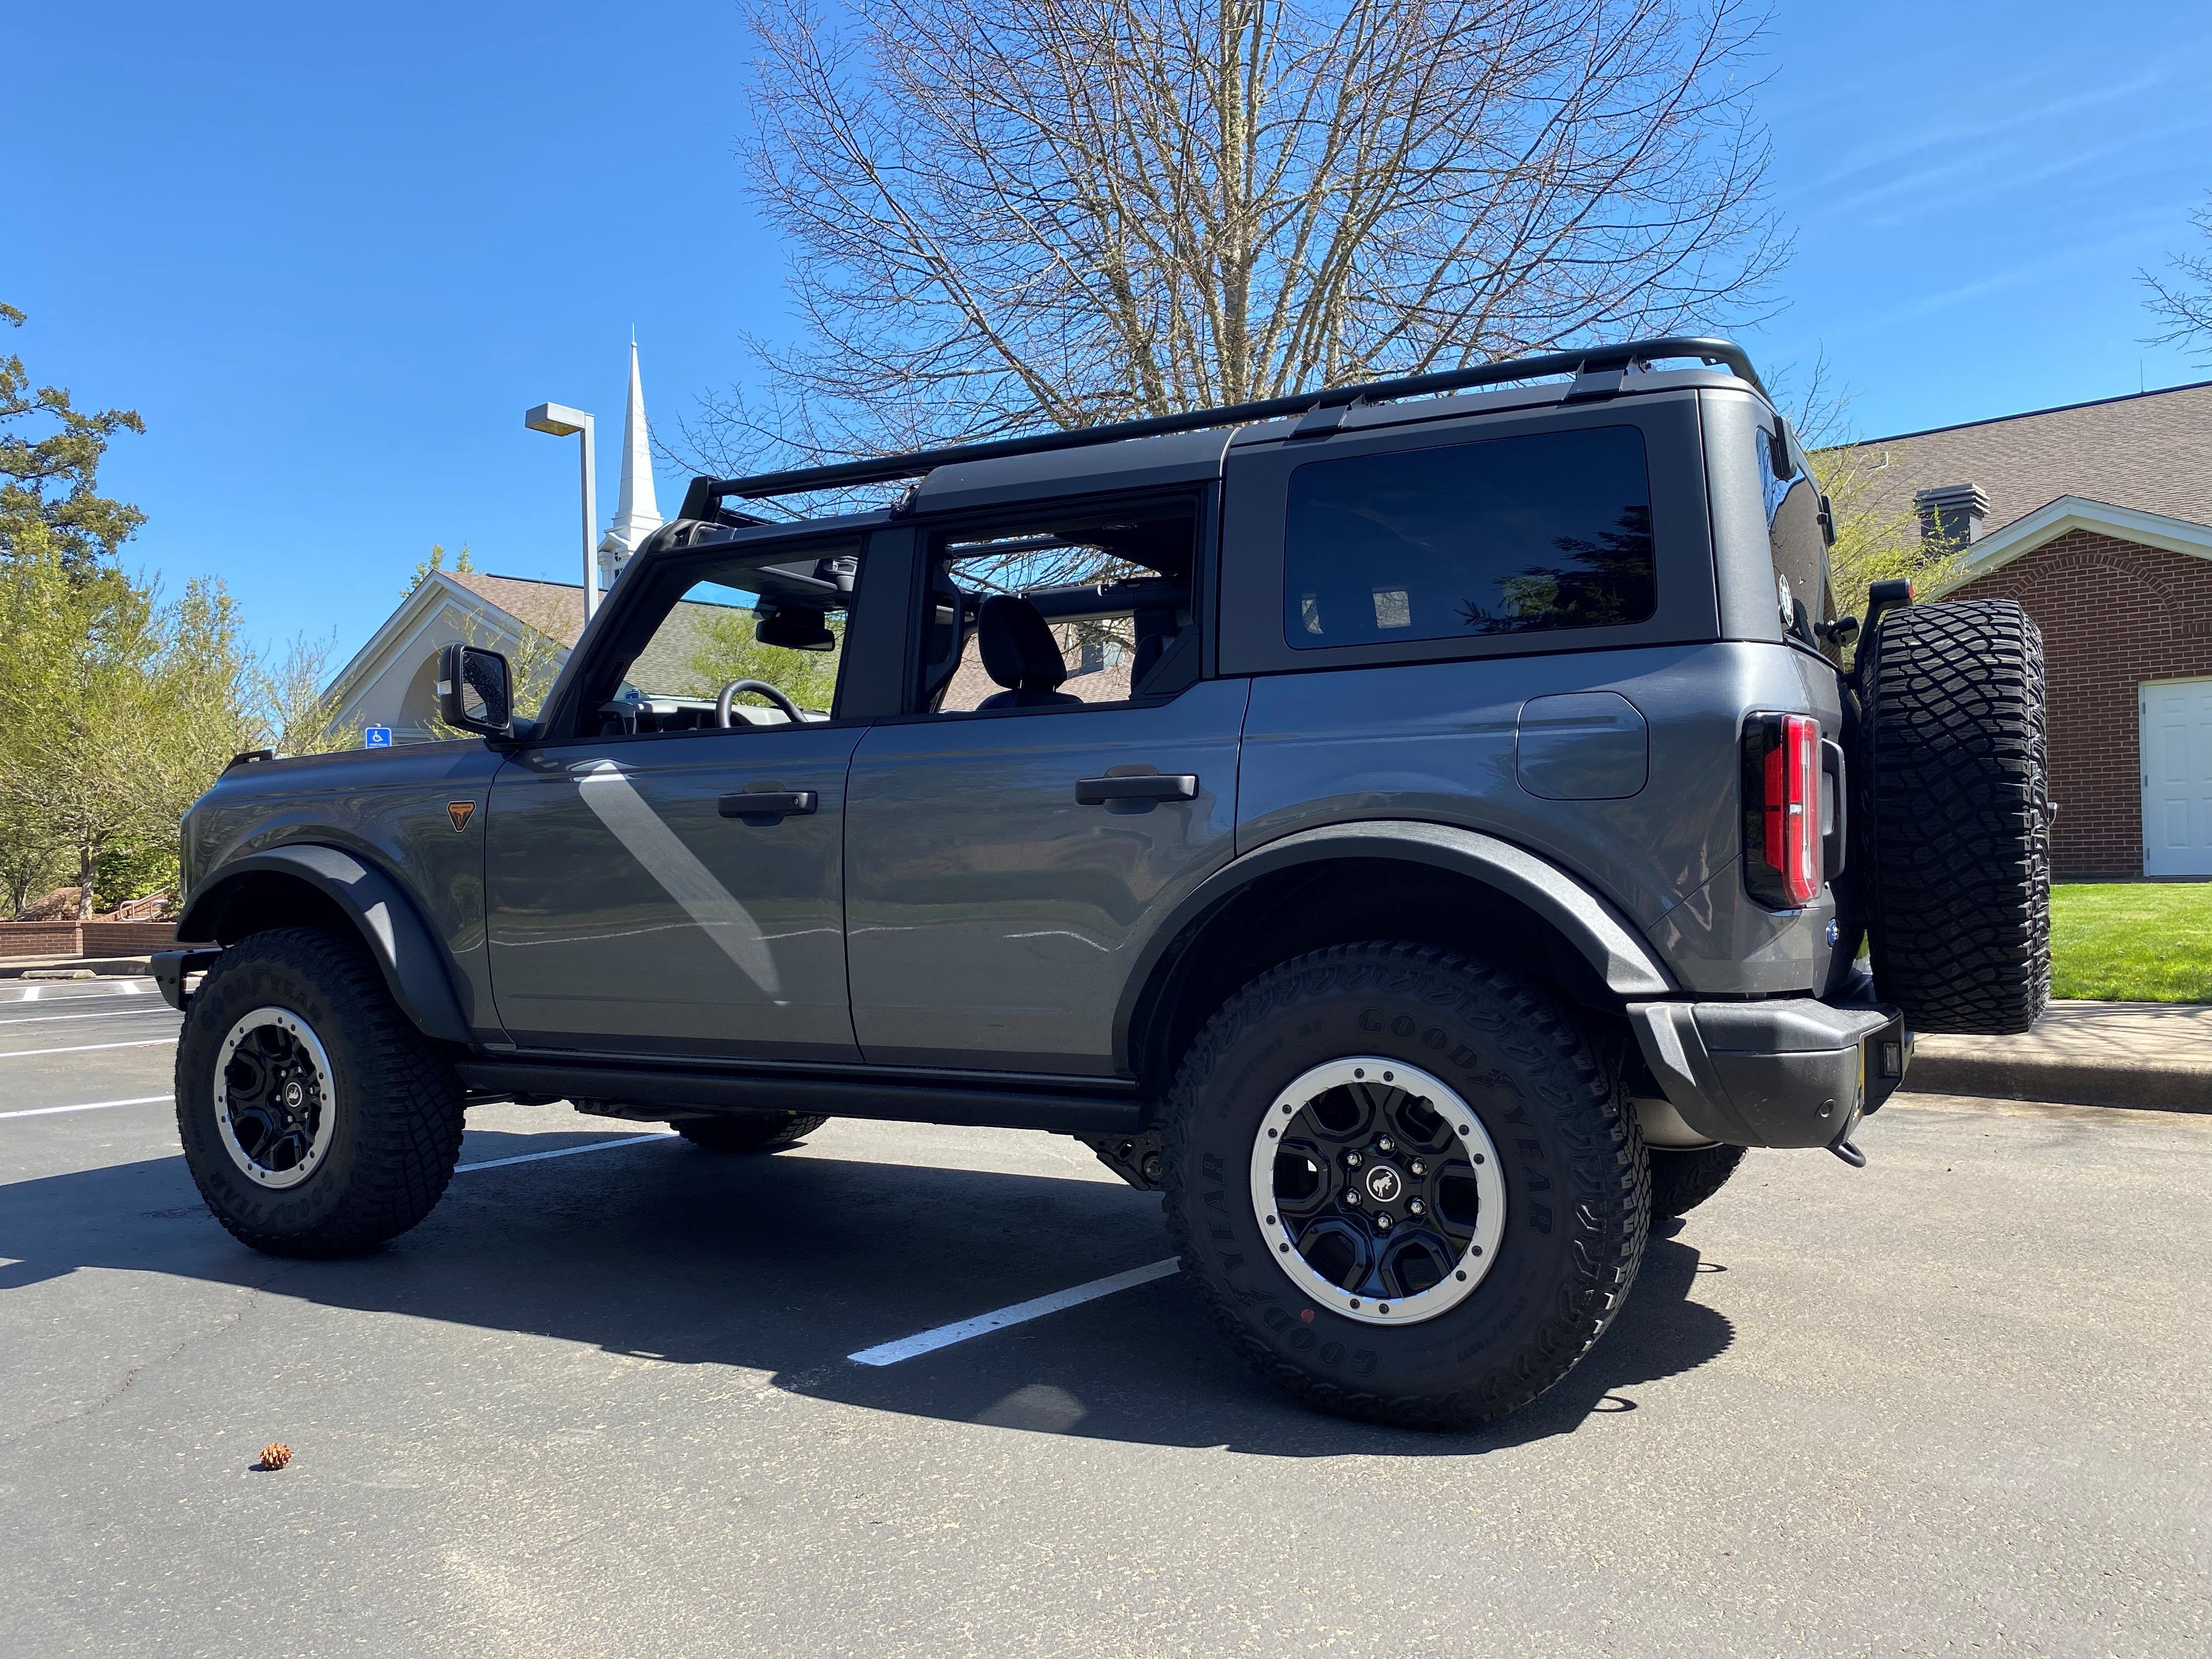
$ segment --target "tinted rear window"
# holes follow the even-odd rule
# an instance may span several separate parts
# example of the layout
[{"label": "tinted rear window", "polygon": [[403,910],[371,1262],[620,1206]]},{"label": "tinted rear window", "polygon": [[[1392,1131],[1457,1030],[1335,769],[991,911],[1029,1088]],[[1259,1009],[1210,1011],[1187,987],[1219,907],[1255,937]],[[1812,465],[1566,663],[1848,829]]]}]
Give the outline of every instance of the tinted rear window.
[{"label": "tinted rear window", "polygon": [[1656,607],[1650,501],[1643,435],[1636,427],[1615,427],[1547,434],[1311,463],[1293,471],[1289,484],[1285,630],[1291,646],[1310,648],[1621,625],[1649,620]]}]

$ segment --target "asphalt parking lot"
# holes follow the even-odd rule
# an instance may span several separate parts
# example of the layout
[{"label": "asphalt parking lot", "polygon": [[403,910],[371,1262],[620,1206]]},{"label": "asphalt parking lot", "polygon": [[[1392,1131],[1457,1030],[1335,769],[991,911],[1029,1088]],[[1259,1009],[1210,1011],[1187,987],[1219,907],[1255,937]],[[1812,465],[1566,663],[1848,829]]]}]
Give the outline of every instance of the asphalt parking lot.
[{"label": "asphalt parking lot", "polygon": [[[1279,1400],[1225,1351],[1172,1274],[881,1364],[848,1357],[1164,1260],[1158,1201],[1123,1188],[1073,1142],[1017,1133],[841,1123],[773,1159],[725,1158],[557,1106],[472,1113],[460,1175],[430,1221],[378,1255],[343,1263],[278,1262],[239,1248],[202,1210],[180,1159],[167,1095],[174,1017],[144,985],[0,986],[0,1654],[915,1655],[2205,1654],[2212,1637],[2212,1117],[1903,1097],[1864,1129],[1865,1171],[1816,1153],[1756,1154],[1723,1194],[1653,1241],[1629,1307],[1584,1364],[1534,1407],[1481,1434],[1440,1439],[1330,1421]],[[269,1440],[296,1454],[281,1473],[251,1468]]]}]

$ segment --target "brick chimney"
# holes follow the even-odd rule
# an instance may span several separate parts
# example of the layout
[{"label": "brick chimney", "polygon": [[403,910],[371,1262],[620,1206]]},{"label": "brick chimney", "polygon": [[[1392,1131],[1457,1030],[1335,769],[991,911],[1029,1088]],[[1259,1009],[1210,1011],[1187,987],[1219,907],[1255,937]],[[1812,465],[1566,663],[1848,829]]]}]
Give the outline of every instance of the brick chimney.
[{"label": "brick chimney", "polygon": [[1951,547],[1964,547],[1978,538],[1992,503],[1980,486],[1968,483],[1920,490],[1915,497],[1923,541],[1939,541]]}]

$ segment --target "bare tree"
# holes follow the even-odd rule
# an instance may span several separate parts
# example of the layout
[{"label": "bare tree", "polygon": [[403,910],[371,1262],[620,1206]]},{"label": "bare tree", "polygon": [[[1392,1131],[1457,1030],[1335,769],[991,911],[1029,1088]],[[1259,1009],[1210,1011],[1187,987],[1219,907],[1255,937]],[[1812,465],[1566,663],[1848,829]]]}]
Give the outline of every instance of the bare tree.
[{"label": "bare tree", "polygon": [[2171,276],[2161,277],[2147,271],[2139,272],[2139,279],[2150,292],[2146,305],[2165,327],[2163,331],[2146,338],[2146,344],[2177,344],[2199,356],[2212,358],[2212,198],[2191,216],[2191,223],[2204,240],[2205,251],[2192,254],[2174,253],[2166,261]]},{"label": "bare tree", "polygon": [[1759,313],[1763,288],[1787,251],[1761,192],[1768,148],[1750,114],[1747,61],[1763,17],[1739,0],[854,0],[836,27],[808,0],[747,0],[759,46],[746,157],[758,199],[795,249],[792,287],[805,342],[793,350],[755,344],[769,371],[759,391],[710,401],[686,437],[713,464],[846,453],[1052,426],[1073,427],[1302,390],[1358,377],[1452,367],[1595,338],[1736,323]]}]

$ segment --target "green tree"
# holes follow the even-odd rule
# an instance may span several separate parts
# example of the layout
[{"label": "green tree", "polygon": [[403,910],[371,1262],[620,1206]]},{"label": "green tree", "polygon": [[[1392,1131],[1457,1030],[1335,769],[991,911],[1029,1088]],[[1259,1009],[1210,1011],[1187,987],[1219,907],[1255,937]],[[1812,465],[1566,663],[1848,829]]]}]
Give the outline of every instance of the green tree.
[{"label": "green tree", "polygon": [[1956,573],[1964,558],[1964,548],[1926,533],[1916,510],[1882,506],[1873,484],[1885,461],[1881,453],[1864,445],[1846,445],[1810,453],[1808,458],[1817,483],[1829,499],[1836,538],[1830,550],[1831,583],[1841,613],[1859,614],[1863,607],[1870,584],[1899,578],[1912,580],[1923,598]]},{"label": "green tree", "polygon": [[699,606],[702,614],[692,623],[696,648],[690,662],[696,694],[712,696],[732,679],[756,678],[776,686],[802,708],[827,712],[831,708],[842,652],[843,626],[842,617],[829,623],[838,641],[836,647],[828,652],[806,652],[760,643],[754,634],[759,619],[754,610]]},{"label": "green tree", "polygon": [[1886,580],[1910,580],[1923,599],[1956,574],[1964,562],[1965,546],[1932,532],[1912,507],[1887,502],[1878,485],[1890,458],[1880,447],[1853,441],[1850,410],[1857,394],[1838,379],[1823,353],[1796,375],[1786,369],[1772,381],[1778,399],[1789,406],[1790,425],[1805,450],[1815,484],[1829,501],[1834,539],[1829,550],[1830,582],[1840,615],[1862,615],[1871,584]]},{"label": "green tree", "polygon": [[108,565],[85,566],[51,543],[36,551],[21,553],[0,570],[0,819],[13,842],[59,854],[76,871],[81,916],[91,915],[96,902],[134,896],[100,890],[102,864],[152,888],[173,878],[179,816],[257,732],[247,702],[253,663],[241,644],[235,604],[217,581],[195,580],[175,602],[163,604],[155,587]]},{"label": "green tree", "polygon": [[59,850],[41,840],[35,826],[19,823],[0,808],[0,894],[3,894],[7,916],[19,916],[37,898],[58,886],[63,866]]},{"label": "green tree", "polygon": [[[68,390],[50,386],[33,388],[20,356],[0,356],[0,556],[15,558],[51,548],[76,574],[90,570],[103,556],[112,555],[145,521],[138,508],[98,494],[97,471],[110,440],[118,430],[143,434],[143,422],[135,411],[112,409],[87,414],[75,410]],[[20,328],[26,315],[13,306],[0,303],[0,320]],[[38,437],[9,428],[20,422],[49,428]]]},{"label": "green tree", "polygon": [[[428,557],[415,565],[411,580],[402,591],[402,597],[410,594],[433,573],[445,568],[446,550],[441,544],[434,543]],[[476,570],[469,544],[464,542],[451,568],[454,574],[473,574]]]}]

